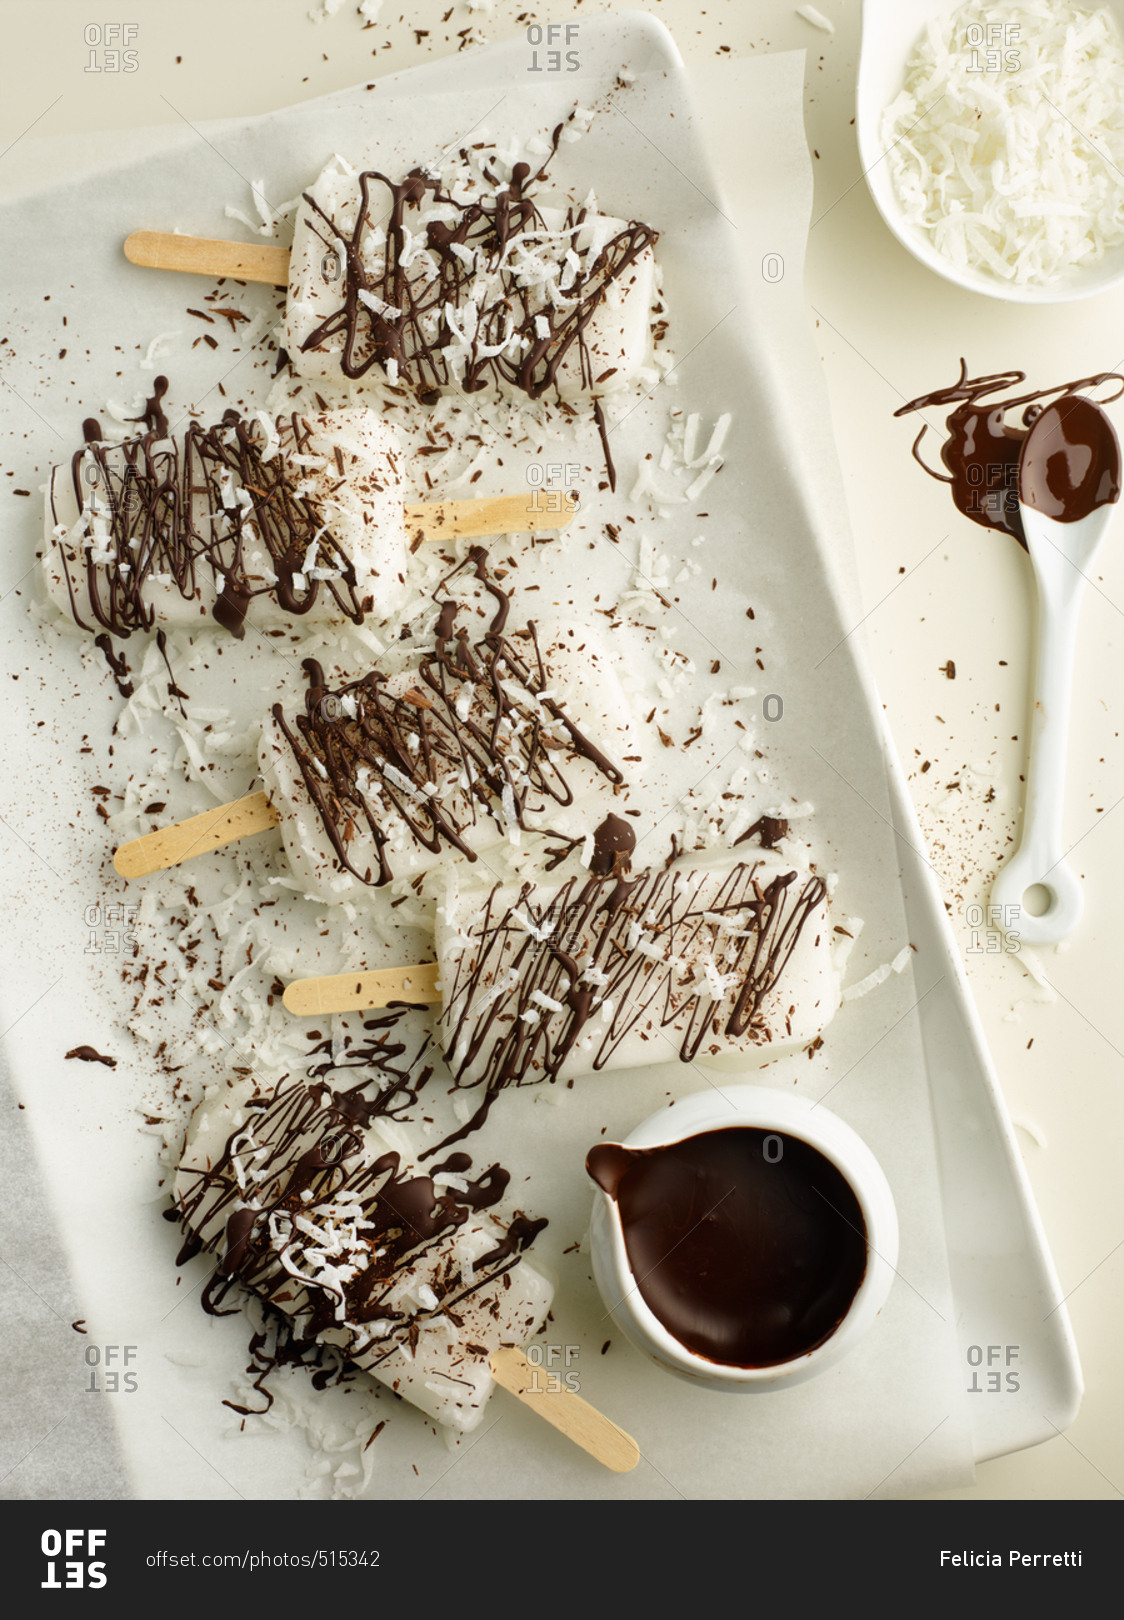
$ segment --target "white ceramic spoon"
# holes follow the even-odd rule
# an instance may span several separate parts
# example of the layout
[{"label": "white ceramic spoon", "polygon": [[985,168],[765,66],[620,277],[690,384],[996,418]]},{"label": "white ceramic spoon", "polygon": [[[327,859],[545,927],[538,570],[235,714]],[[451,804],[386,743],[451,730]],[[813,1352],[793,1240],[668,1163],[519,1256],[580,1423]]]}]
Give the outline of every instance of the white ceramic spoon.
[{"label": "white ceramic spoon", "polygon": [[[917,259],[947,279],[964,288],[1010,302],[1031,303],[1065,302],[1099,293],[1124,281],[1124,244],[1108,250],[1099,262],[1075,272],[1058,282],[1043,286],[1015,286],[979,270],[956,268],[937,252],[928,233],[906,221],[894,191],[880,134],[884,110],[901,90],[912,46],[930,20],[959,10],[958,0],[863,0],[861,47],[857,80],[856,127],[861,165],[874,202],[890,230]],[[1088,5],[1101,4],[1113,14],[1118,27],[1124,32],[1124,0],[1087,0]]]},{"label": "white ceramic spoon", "polygon": [[[1038,425],[1049,431],[1048,411],[1029,433],[1020,461],[1020,512],[1037,588],[1036,651],[1022,833],[1017,850],[1003,862],[991,891],[992,914],[1007,932],[1030,944],[1052,944],[1068,938],[1075,930],[1084,908],[1081,884],[1066,863],[1062,829],[1072,675],[1080,605],[1089,570],[1115,507],[1103,503],[1076,521],[1058,521],[1027,503],[1026,467]],[[1105,420],[1104,461],[1090,466],[1088,478],[1120,485],[1120,450],[1111,426]],[[1048,893],[1048,905],[1040,915],[1032,915],[1023,904],[1027,889],[1039,884]]]}]

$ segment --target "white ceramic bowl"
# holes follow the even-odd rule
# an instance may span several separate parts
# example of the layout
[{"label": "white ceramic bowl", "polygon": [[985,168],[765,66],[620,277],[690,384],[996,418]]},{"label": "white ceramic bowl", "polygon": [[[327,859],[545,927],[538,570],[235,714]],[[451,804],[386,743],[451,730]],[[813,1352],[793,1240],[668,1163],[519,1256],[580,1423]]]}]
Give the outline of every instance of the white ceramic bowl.
[{"label": "white ceramic bowl", "polygon": [[[1059,281],[1045,286],[1015,286],[983,271],[959,270],[935,250],[928,233],[904,219],[884,157],[881,135],[882,113],[902,88],[910,48],[929,20],[959,9],[955,0],[863,0],[863,25],[857,89],[856,126],[860,159],[873,200],[892,233],[918,260],[957,286],[1005,301],[1028,304],[1062,303],[1092,296],[1124,283],[1124,244],[1109,250],[1096,265],[1075,271]],[[1105,4],[1124,33],[1124,0],[1084,0],[1089,9]]]},{"label": "white ceramic bowl", "polygon": [[715,1130],[747,1127],[771,1130],[796,1138],[819,1150],[840,1172],[856,1194],[867,1230],[868,1254],[866,1270],[849,1310],[836,1330],[821,1345],[793,1360],[762,1368],[744,1368],[715,1363],[691,1351],[671,1335],[642,1298],[628,1260],[616,1202],[600,1189],[595,1195],[591,1227],[591,1254],[595,1278],[604,1302],[630,1341],[659,1365],[684,1378],[717,1390],[748,1392],[799,1384],[841,1361],[874,1324],[892,1285],[898,1250],[898,1222],[890,1188],[876,1159],[861,1138],[836,1115],[795,1095],[759,1086],[723,1086],[721,1093],[709,1091],[685,1098],[649,1117],[621,1145],[636,1148],[662,1146]]}]

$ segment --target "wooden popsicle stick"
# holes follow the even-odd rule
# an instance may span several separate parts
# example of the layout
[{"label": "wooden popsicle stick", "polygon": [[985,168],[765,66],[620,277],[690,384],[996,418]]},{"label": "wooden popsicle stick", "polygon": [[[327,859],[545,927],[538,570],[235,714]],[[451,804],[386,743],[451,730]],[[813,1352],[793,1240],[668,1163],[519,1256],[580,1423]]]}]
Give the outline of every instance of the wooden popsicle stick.
[{"label": "wooden popsicle stick", "polygon": [[564,1386],[555,1373],[534,1364],[518,1348],[502,1348],[492,1353],[488,1361],[495,1381],[613,1472],[631,1471],[640,1459],[639,1449],[632,1437],[575,1393]]},{"label": "wooden popsicle stick", "polygon": [[394,1000],[421,1003],[439,1003],[442,995],[437,985],[438,963],[425,963],[403,967],[375,970],[359,970],[349,973],[292,981],[284,991],[283,1002],[288,1011],[297,1016],[315,1016],[384,1007]]},{"label": "wooden popsicle stick", "polygon": [[247,836],[279,826],[280,819],[264,791],[255,793],[146,835],[121,846],[114,855],[114,867],[124,878],[138,878],[171,867]]},{"label": "wooden popsicle stick", "polygon": [[561,529],[569,523],[577,508],[577,501],[570,492],[535,489],[517,495],[407,504],[404,509],[404,521],[409,539],[428,541],[523,532],[544,529]]},{"label": "wooden popsicle stick", "polygon": [[172,233],[137,231],[127,237],[124,244],[125,258],[140,266],[218,277],[225,277],[283,287],[288,287],[290,250],[276,245],[239,243],[215,239],[204,239]]}]

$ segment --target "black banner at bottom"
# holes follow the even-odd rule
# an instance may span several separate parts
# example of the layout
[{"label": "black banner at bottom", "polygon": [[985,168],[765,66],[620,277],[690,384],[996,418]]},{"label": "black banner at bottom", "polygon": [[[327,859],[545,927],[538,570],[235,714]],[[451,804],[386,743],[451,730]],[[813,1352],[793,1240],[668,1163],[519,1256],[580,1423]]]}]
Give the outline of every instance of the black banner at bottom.
[{"label": "black banner at bottom", "polygon": [[486,1610],[581,1604],[601,1610],[617,1599],[669,1606],[673,1591],[737,1595],[748,1604],[784,1600],[804,1613],[814,1600],[899,1598],[921,1588],[969,1613],[988,1600],[1045,1586],[1070,1600],[1112,1578],[1119,1527],[1117,1503],[1106,1501],[907,1502],[903,1503],[720,1501],[599,1503],[510,1501],[410,1503],[374,1500],[362,1503],[286,1502],[9,1502],[4,1505],[5,1587],[21,1613],[52,1613],[51,1606],[142,1599],[176,1614],[191,1607],[223,1614],[263,1594],[378,1605],[390,1598],[462,1606],[474,1593]]}]

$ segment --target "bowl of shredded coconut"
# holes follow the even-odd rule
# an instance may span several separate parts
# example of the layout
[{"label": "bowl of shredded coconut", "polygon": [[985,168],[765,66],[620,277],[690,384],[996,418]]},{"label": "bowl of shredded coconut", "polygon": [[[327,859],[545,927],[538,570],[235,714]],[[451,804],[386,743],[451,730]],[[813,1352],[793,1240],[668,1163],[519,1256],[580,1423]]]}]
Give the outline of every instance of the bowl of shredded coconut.
[{"label": "bowl of shredded coconut", "polygon": [[861,159],[874,201],[894,234],[921,261],[963,287],[1002,299],[1030,303],[1061,302],[1095,294],[1124,281],[1124,0],[1088,7],[1061,0],[1012,0],[951,8],[937,0],[865,0],[857,120]]}]

